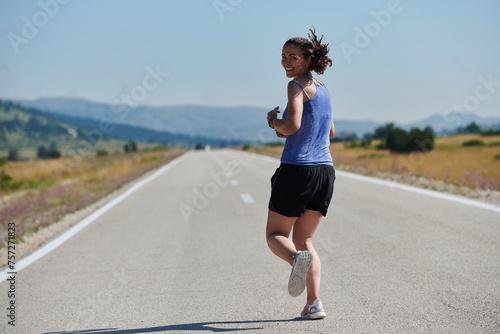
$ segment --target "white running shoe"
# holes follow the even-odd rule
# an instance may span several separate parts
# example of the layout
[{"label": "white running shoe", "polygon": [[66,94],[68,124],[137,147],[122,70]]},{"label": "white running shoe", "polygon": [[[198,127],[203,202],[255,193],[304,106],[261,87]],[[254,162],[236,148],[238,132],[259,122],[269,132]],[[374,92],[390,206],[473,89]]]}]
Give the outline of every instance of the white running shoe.
[{"label": "white running shoe", "polygon": [[307,304],[306,305],[301,313],[301,318],[309,320],[322,319],[326,317],[326,314],[323,308],[323,307],[322,303],[320,299],[316,299],[311,305]]},{"label": "white running shoe", "polygon": [[297,297],[303,292],[306,285],[306,275],[311,265],[312,261],[312,254],[308,250],[304,251],[299,251],[295,256],[291,274],[289,278],[288,286],[288,290],[289,294],[293,297]]}]

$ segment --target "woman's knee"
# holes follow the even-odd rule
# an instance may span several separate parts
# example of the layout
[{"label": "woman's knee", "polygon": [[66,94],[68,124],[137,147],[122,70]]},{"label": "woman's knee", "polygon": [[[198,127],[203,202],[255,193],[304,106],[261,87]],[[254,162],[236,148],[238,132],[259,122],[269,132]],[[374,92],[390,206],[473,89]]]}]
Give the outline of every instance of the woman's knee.
[{"label": "woman's knee", "polygon": [[286,233],[280,232],[269,232],[267,233],[266,234],[266,239],[268,243],[271,242],[275,242],[273,241],[280,237],[287,238],[288,238],[288,234],[287,236]]},{"label": "woman's knee", "polygon": [[292,240],[294,244],[298,250],[303,250],[310,249],[312,246],[312,238],[305,238],[298,236],[293,235]]},{"label": "woman's knee", "polygon": [[270,233],[266,233],[266,240],[269,245],[275,238],[275,234]]},{"label": "woman's knee", "polygon": [[276,244],[276,239],[279,234],[275,233],[266,233],[266,240],[269,247],[271,247],[275,242]]}]

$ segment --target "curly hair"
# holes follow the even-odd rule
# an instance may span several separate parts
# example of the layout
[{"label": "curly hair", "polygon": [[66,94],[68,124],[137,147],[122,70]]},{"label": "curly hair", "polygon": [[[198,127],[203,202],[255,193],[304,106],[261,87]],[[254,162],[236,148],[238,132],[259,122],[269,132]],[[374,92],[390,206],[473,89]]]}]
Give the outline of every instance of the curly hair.
[{"label": "curly hair", "polygon": [[330,50],[328,46],[330,44],[323,44],[321,43],[324,37],[323,35],[318,39],[316,34],[316,30],[313,26],[309,31],[308,35],[309,39],[304,38],[300,37],[293,37],[286,41],[284,45],[293,45],[299,47],[304,58],[306,59],[312,57],[310,65],[308,69],[310,71],[314,71],[319,74],[323,74],[327,67],[333,65],[332,60],[327,56]]}]

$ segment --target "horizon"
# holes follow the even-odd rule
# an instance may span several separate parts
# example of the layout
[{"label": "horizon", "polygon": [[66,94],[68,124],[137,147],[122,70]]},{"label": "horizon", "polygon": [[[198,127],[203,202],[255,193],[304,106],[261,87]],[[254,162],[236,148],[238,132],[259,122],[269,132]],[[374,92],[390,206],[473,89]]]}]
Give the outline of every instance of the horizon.
[{"label": "horizon", "polygon": [[306,6],[299,0],[271,2],[253,1],[200,1],[171,3],[155,0],[146,3],[132,0],[100,3],[95,1],[26,0],[0,3],[0,93],[3,99],[14,100],[60,97],[84,99],[110,104],[123,101],[127,95],[135,97],[135,102],[153,107],[163,106],[190,105],[231,108],[241,106],[271,110],[278,104],[283,111],[286,104],[286,85],[288,81],[280,64],[281,47],[289,37],[306,36],[310,27],[314,25],[319,36],[324,35],[334,63],[321,77],[331,92],[336,119],[344,119],[407,123],[437,114],[446,115],[452,112],[470,112],[481,117],[494,117],[499,114],[500,96],[500,43],[494,43],[500,22],[494,14],[500,12],[500,2],[488,0],[472,3],[465,0],[434,3],[391,0],[336,4],[313,0]]}]

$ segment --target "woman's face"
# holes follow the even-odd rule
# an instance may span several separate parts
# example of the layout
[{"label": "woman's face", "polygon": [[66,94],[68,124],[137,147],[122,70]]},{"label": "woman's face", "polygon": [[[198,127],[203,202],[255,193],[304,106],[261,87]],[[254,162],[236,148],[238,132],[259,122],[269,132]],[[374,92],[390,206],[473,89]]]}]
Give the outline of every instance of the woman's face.
[{"label": "woman's face", "polygon": [[310,63],[310,58],[305,59],[301,53],[299,47],[290,44],[284,46],[282,52],[282,59],[281,63],[284,68],[286,72],[286,76],[290,78],[297,78],[308,72],[308,68]]}]

